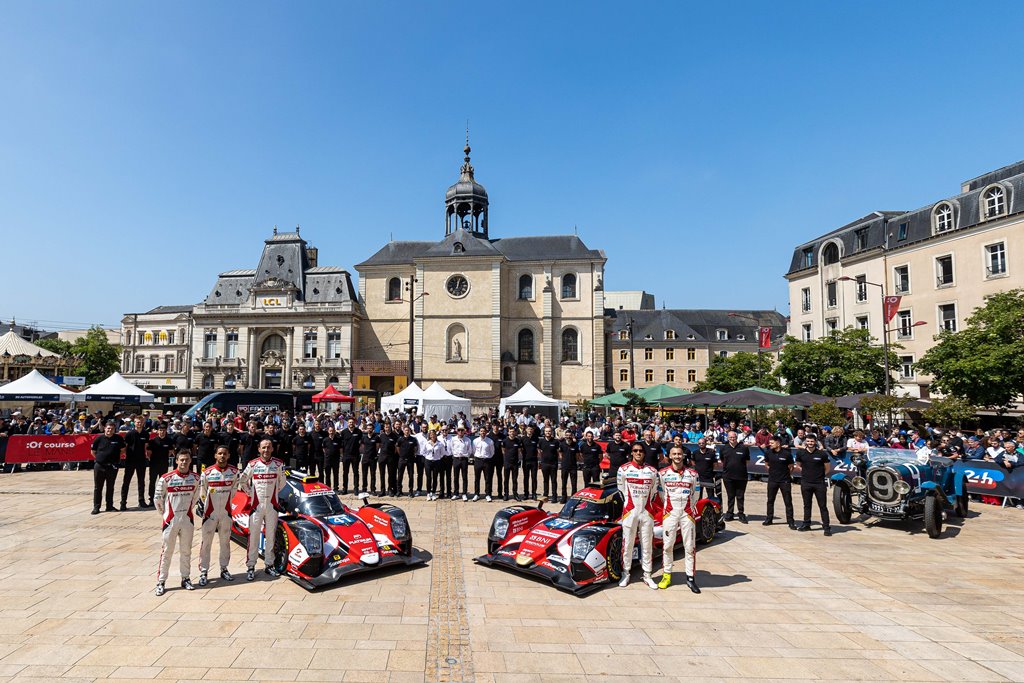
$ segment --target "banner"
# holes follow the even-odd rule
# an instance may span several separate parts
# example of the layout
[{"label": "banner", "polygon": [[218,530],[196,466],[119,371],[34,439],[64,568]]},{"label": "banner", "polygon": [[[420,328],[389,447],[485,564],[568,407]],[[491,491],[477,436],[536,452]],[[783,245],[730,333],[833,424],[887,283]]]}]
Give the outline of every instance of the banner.
[{"label": "banner", "polygon": [[97,435],[13,435],[8,438],[6,454],[6,463],[50,463],[92,461],[91,444]]},{"label": "banner", "polygon": [[903,296],[887,296],[884,298],[883,309],[884,321],[887,325],[897,313]]},{"label": "banner", "polygon": [[772,328],[768,326],[758,328],[758,333],[759,349],[769,349],[771,346],[771,336]]}]

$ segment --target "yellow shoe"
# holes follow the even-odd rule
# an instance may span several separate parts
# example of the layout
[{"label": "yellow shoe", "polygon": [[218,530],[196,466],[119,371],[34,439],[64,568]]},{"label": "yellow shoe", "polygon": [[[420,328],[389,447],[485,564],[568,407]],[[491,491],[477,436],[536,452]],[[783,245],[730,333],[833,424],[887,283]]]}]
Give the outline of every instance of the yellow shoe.
[{"label": "yellow shoe", "polygon": [[671,573],[664,573],[658,585],[659,589],[667,589],[671,584]]}]

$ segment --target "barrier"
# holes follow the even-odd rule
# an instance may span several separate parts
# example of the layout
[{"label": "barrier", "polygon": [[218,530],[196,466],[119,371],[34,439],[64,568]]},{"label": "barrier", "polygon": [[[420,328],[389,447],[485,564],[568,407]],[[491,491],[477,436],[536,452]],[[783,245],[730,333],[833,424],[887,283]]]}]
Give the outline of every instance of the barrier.
[{"label": "barrier", "polygon": [[6,452],[6,464],[82,462],[92,460],[91,446],[96,435],[14,435],[9,437]]}]

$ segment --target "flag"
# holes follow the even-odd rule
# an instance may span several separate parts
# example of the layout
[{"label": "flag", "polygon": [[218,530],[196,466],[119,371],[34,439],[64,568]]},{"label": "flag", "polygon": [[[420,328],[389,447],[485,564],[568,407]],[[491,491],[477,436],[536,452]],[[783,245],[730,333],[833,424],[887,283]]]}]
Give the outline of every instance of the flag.
[{"label": "flag", "polygon": [[758,340],[760,349],[767,349],[771,347],[771,336],[772,328],[769,326],[758,327]]},{"label": "flag", "polygon": [[886,324],[891,321],[893,317],[897,314],[902,298],[901,296],[886,296],[883,301],[883,312],[884,320]]}]

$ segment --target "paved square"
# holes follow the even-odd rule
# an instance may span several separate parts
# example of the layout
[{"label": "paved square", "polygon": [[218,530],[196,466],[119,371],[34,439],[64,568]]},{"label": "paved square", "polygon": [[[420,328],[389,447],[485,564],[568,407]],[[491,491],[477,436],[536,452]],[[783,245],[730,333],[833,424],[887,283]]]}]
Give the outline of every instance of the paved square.
[{"label": "paved square", "polygon": [[[0,680],[170,679],[174,680],[517,681],[729,679],[983,681],[1024,681],[1024,512],[974,505],[967,523],[949,525],[942,539],[930,540],[918,524],[911,533],[896,525],[840,525],[835,536],[792,532],[782,524],[763,528],[764,485],[752,482],[748,492],[750,525],[731,524],[720,540],[698,552],[698,580],[705,592],[695,597],[683,586],[655,592],[636,582],[626,589],[608,588],[580,600],[538,582],[471,563],[485,548],[485,535],[498,504],[403,499],[417,546],[434,556],[426,567],[377,575],[311,594],[287,580],[221,583],[189,593],[177,589],[176,560],[163,598],[152,595],[159,545],[159,517],[153,510],[91,515],[91,472],[35,472],[0,476]],[[232,571],[243,571],[242,548],[233,545]],[[192,563],[198,561],[198,533]]]}]

